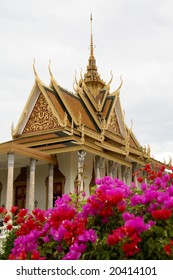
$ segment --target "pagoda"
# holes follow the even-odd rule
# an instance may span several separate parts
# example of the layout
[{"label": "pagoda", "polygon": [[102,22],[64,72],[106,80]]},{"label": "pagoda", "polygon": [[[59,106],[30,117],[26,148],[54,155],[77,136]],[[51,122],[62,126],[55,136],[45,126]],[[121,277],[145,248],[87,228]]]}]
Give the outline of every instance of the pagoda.
[{"label": "pagoda", "polygon": [[89,196],[92,185],[95,185],[95,179],[108,175],[112,177],[117,177],[129,185],[132,181],[137,184],[135,173],[137,169],[149,162],[158,162],[151,157],[150,152],[150,147],[141,147],[131,128],[127,127],[121,105],[120,98],[120,92],[122,85],[122,78],[118,88],[110,93],[110,86],[113,77],[111,72],[111,80],[107,83],[102,80],[98,72],[94,53],[92,27],[92,15],[91,17],[90,52],[86,72],[78,81],[75,76],[74,92],[68,91],[57,82],[53,75],[49,63],[50,83],[48,86],[43,83],[39,77],[35,68],[35,62],[33,65],[35,80],[34,84],[20,118],[16,127],[12,129],[12,139],[11,141],[0,144],[0,205],[4,204],[8,210],[13,204],[21,208],[27,207],[30,212],[36,207],[46,209],[53,206],[55,199],[65,193],[85,191]]}]

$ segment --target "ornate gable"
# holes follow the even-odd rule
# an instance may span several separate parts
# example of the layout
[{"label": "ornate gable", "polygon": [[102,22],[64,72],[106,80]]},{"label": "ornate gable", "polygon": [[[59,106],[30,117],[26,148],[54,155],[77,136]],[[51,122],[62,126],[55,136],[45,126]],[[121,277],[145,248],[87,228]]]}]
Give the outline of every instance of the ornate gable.
[{"label": "ornate gable", "polygon": [[112,112],[109,125],[108,127],[108,131],[112,132],[113,133],[118,134],[120,135],[121,133],[117,117],[115,112],[115,108]]},{"label": "ornate gable", "polygon": [[36,132],[40,131],[44,131],[52,129],[56,129],[60,127],[60,126],[57,119],[56,118],[53,114],[43,94],[41,92],[34,107],[26,125],[23,131],[23,134]]}]

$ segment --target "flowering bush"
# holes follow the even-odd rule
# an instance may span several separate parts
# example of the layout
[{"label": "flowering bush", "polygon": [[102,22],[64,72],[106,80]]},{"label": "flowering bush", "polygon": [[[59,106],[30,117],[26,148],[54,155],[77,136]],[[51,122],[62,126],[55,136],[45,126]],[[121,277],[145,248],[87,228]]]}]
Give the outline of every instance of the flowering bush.
[{"label": "flowering bush", "polygon": [[[12,260],[14,259],[51,260],[55,259],[59,260],[94,259],[155,259],[173,259],[173,217],[172,213],[173,205],[173,174],[165,172],[165,167],[152,168],[148,163],[144,168],[135,173],[142,188],[138,189],[133,182],[129,187],[117,178],[105,177],[95,182],[98,186],[90,197],[85,200],[84,193],[81,195],[70,195],[64,194],[61,199],[59,196],[56,201],[53,209],[44,210],[38,209],[33,210],[32,214],[28,213],[27,209],[20,209],[13,222],[18,225],[18,229],[14,233],[15,237],[12,246],[8,259]],[[4,220],[7,224],[7,230],[11,230],[10,216],[5,209],[0,209],[0,213],[4,213]],[[145,183],[144,177],[140,175],[145,171],[148,183]],[[17,209],[13,206],[10,212],[15,213]]]}]

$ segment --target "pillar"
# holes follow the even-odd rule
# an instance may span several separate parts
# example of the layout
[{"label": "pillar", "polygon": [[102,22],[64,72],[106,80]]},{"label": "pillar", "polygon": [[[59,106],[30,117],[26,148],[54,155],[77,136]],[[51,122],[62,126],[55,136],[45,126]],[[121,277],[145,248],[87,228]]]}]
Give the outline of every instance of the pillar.
[{"label": "pillar", "polygon": [[28,201],[28,210],[30,214],[34,208],[34,204],[35,190],[35,172],[36,160],[34,159],[30,159],[30,166],[29,179],[29,183],[28,196],[29,194]]},{"label": "pillar", "polygon": [[108,174],[112,179],[113,177],[113,161],[108,161]]},{"label": "pillar", "polygon": [[123,176],[122,174],[123,170],[122,172],[123,166],[120,164],[118,164],[118,176],[119,180],[123,181]]},{"label": "pillar", "polygon": [[132,180],[136,186],[138,185],[136,172],[138,169],[138,164],[134,162],[132,165]]},{"label": "pillar", "polygon": [[26,207],[28,210],[29,196],[29,186],[30,172],[30,168],[28,165],[26,168]]},{"label": "pillar", "polygon": [[53,206],[53,165],[51,164],[49,164],[49,168],[48,179],[48,208],[53,208],[54,204]]},{"label": "pillar", "polygon": [[115,162],[113,162],[112,170],[112,174],[113,178],[119,178],[118,175],[118,164]]},{"label": "pillar", "polygon": [[96,167],[96,178],[99,179],[100,179],[100,156],[96,156],[95,160],[96,159],[95,161]]},{"label": "pillar", "polygon": [[13,153],[9,153],[8,156],[8,165],[7,182],[7,189],[6,200],[6,204],[5,206],[7,210],[10,210],[11,206],[13,206],[13,189],[14,173],[14,155]]}]

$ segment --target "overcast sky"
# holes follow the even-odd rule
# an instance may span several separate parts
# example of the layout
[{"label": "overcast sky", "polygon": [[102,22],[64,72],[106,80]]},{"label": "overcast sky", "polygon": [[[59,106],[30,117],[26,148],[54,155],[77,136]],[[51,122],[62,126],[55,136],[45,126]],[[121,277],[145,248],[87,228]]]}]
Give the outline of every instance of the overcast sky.
[{"label": "overcast sky", "polygon": [[169,161],[169,154],[173,159],[173,0],[167,0],[60,0],[0,0],[0,132],[0,142],[11,140],[11,124],[16,125],[34,83],[34,75],[32,67],[34,57],[36,62],[35,66],[40,79],[48,86],[50,79],[48,68],[49,60],[51,60],[51,67],[54,77],[60,85],[72,91],[75,72],[76,70],[79,79],[81,69],[85,72],[88,61],[89,53],[90,27],[90,13],[93,13],[93,36],[95,48],[95,56],[99,72],[103,80],[109,81],[111,69],[114,77],[111,86],[113,92],[119,85],[121,74],[123,79],[123,86],[121,90],[121,102],[125,115],[126,124],[130,127],[132,118],[134,132],[141,145],[150,145],[152,153],[156,159]]}]

